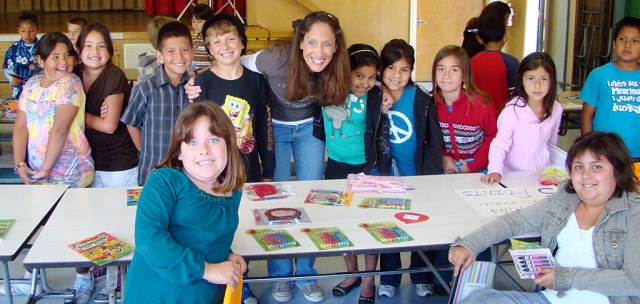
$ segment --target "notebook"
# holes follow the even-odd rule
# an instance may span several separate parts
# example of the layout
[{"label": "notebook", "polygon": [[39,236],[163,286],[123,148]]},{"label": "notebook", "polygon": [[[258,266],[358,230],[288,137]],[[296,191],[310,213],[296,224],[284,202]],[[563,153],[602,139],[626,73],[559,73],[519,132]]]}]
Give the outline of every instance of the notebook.
[{"label": "notebook", "polygon": [[452,289],[448,303],[453,304],[459,303],[461,301],[473,291],[480,289],[493,288],[495,270],[496,264],[489,262],[475,261],[471,266],[454,277]]}]

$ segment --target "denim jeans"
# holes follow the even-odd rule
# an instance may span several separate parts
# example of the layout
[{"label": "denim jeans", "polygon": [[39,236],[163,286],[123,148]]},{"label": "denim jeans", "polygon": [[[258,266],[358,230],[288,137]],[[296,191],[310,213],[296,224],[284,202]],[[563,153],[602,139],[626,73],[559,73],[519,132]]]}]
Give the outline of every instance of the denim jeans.
[{"label": "denim jeans", "polygon": [[[268,260],[267,264],[268,268],[268,272],[269,276],[273,277],[284,276],[292,276],[294,273],[293,265],[295,261],[291,259],[279,259],[277,260]],[[297,275],[314,275],[318,273],[313,267],[316,258],[298,258],[300,259],[295,259],[296,270],[295,273]],[[314,283],[316,283],[316,280],[301,280],[296,282],[300,285],[304,285]]]},{"label": "denim jeans", "polygon": [[551,304],[541,292],[530,292],[508,291],[489,289],[481,289],[471,293],[463,300],[459,303],[469,303],[478,304],[482,303],[493,304]]},{"label": "denim jeans", "polygon": [[[424,251],[425,256],[427,257],[436,268],[442,266],[449,266],[448,253],[448,249],[438,250]],[[440,284],[432,272],[423,272],[419,273],[411,273],[410,276],[412,284],[430,284],[428,283]],[[411,261],[410,268],[419,267],[426,267],[426,264],[417,252],[411,252]],[[450,283],[452,280],[452,271],[439,271],[439,273],[445,282]]]},{"label": "denim jeans", "polygon": [[[321,180],[324,168],[325,143],[313,136],[313,123],[311,121],[296,125],[288,125],[273,123],[274,144],[275,148],[276,166],[274,173],[274,182],[291,181],[291,155],[293,154],[297,180]],[[293,264],[294,260],[288,259],[280,259],[278,260],[268,260],[267,266],[269,276],[292,276],[294,272]],[[298,275],[313,275],[318,273],[313,267],[316,258],[300,258],[295,260],[296,269],[294,274]],[[297,281],[300,286],[317,282],[314,280],[307,280],[303,281]]]},{"label": "denim jeans", "polygon": [[[384,254],[380,254],[380,270],[396,270],[402,268],[401,261],[400,253],[386,253]],[[396,287],[396,288],[400,286],[402,275],[400,274],[395,274],[391,275],[380,275],[380,285],[390,285]]]},{"label": "denim jeans", "polygon": [[313,123],[311,121],[296,125],[288,125],[273,123],[273,129],[276,165],[274,172],[274,181],[278,182],[291,180],[291,158],[292,152],[296,171],[296,176],[297,180],[321,180],[323,175],[325,155],[325,143],[313,136]]}]

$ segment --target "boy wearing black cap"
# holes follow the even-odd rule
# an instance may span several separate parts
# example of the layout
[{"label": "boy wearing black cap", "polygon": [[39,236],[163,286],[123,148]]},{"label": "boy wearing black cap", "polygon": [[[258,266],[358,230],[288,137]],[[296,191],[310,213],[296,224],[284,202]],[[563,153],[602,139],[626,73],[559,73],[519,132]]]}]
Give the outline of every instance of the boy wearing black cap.
[{"label": "boy wearing black cap", "polygon": [[195,85],[200,87],[202,91],[196,101],[210,100],[220,105],[230,118],[236,130],[238,148],[241,154],[247,174],[247,182],[263,182],[272,181],[275,164],[274,144],[269,111],[266,105],[266,85],[262,76],[243,67],[240,62],[240,56],[244,54],[247,42],[243,24],[234,16],[226,14],[218,14],[208,18],[202,28],[202,32],[205,36],[205,45],[215,60],[209,69],[197,75],[195,79]]},{"label": "boy wearing black cap", "polygon": [[[237,143],[247,176],[246,182],[272,182],[275,165],[275,155],[270,113],[266,103],[266,84],[264,79],[261,75],[243,67],[240,62],[240,56],[246,52],[247,39],[243,24],[234,16],[226,14],[217,14],[209,18],[202,27],[206,48],[215,59],[209,69],[197,75],[195,79],[195,86],[200,86],[202,91],[195,101],[201,101],[210,100],[220,105],[230,118],[235,128],[237,139]],[[243,289],[243,304],[259,302],[245,283]]]}]

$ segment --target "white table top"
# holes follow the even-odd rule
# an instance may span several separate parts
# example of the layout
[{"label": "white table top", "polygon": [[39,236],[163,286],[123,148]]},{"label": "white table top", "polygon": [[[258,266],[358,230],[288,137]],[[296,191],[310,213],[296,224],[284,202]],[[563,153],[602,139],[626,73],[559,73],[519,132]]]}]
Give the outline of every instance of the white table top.
[{"label": "white table top", "polygon": [[0,261],[13,261],[24,245],[35,232],[39,225],[68,187],[63,185],[2,185],[0,188],[0,219],[13,219],[15,220],[7,235],[0,243]]},{"label": "white table top", "polygon": [[[302,204],[310,189],[324,189],[347,190],[346,180],[334,180],[287,182],[281,183],[291,185],[296,195],[288,199],[252,202],[244,195],[239,210],[240,222],[232,247],[233,251],[250,260],[290,257],[313,257],[348,254],[391,252],[445,248],[458,236],[464,236],[493,218],[483,217],[466,203],[453,191],[459,189],[502,189],[498,184],[487,186],[479,182],[480,174],[444,175],[403,177],[404,184],[417,188],[404,193],[356,193],[350,207],[339,207]],[[40,235],[24,260],[24,265],[29,268],[87,266],[94,265],[66,246],[101,232],[106,232],[134,246],[135,213],[137,208],[126,206],[126,188],[86,188],[67,190]],[[255,225],[252,209],[268,209],[278,207],[303,207],[312,221],[288,230],[299,243],[301,247],[265,252],[252,237],[244,232],[248,229],[268,228]],[[430,219],[422,223],[405,224],[395,219],[394,214],[405,210],[365,209],[356,207],[364,197],[399,197],[412,199],[410,212],[426,214]],[[301,232],[300,228],[317,228],[321,227],[339,227],[347,236],[355,247],[321,251],[317,249],[308,236]],[[380,245],[362,228],[358,227],[358,223],[373,223],[377,222],[395,222],[412,237],[413,241],[388,245]],[[120,265],[129,263],[133,255],[129,254],[115,261],[113,265]]]},{"label": "white table top", "polygon": [[[302,203],[311,189],[327,189],[347,191],[347,180],[332,180],[293,182],[282,182],[292,186],[296,195],[287,199],[252,202],[244,196],[239,210],[240,221],[232,247],[233,251],[249,260],[254,259],[262,259],[327,256],[332,255],[391,252],[445,248],[458,236],[464,236],[492,219],[488,217],[483,217],[460,198],[453,190],[462,189],[503,188],[496,184],[486,186],[479,181],[481,174],[457,174],[445,175],[402,177],[404,184],[414,186],[416,190],[411,190],[405,193],[355,193],[350,207],[340,207],[306,204]],[[245,233],[246,229],[261,229],[269,226],[256,226],[251,209],[268,209],[277,207],[302,207],[306,211],[312,222],[303,223],[287,231],[302,245],[298,247],[265,252],[251,236]],[[422,213],[430,217],[426,222],[406,224],[396,219],[394,214],[406,210],[364,209],[357,207],[364,197],[396,197],[412,199],[410,212]],[[339,227],[355,246],[331,250],[318,250],[309,237],[299,230],[303,228],[321,228],[324,227]],[[379,244],[366,230],[357,226],[361,223],[376,223],[378,222],[394,222],[414,239],[413,241],[386,245]]]},{"label": "white table top", "polygon": [[501,183],[505,185],[505,186],[509,188],[520,187],[537,187],[541,185],[538,179],[540,174],[536,171],[522,171],[520,172],[508,172],[504,173],[504,177],[501,179]]},{"label": "white table top", "polygon": [[[92,236],[102,232],[106,232],[134,246],[134,237],[135,215],[137,207],[127,206],[127,191],[128,187],[122,188],[84,188],[67,190],[36,241],[24,260],[24,265],[28,268],[63,267],[82,266],[88,267],[95,265],[79,254],[70,249],[68,245]],[[114,261],[112,265],[128,264],[134,255],[130,254]]]},{"label": "white table top", "polygon": [[565,91],[563,92],[559,92],[557,98],[561,104],[563,108],[564,112],[581,112],[582,108],[583,101],[578,98],[580,91]]}]

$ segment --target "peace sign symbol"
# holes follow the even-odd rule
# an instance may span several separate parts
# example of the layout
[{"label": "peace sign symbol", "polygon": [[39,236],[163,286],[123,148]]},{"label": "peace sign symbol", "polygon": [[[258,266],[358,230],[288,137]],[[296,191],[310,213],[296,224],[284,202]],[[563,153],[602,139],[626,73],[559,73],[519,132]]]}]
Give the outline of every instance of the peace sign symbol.
[{"label": "peace sign symbol", "polygon": [[[402,113],[398,111],[388,111],[389,122],[390,124],[389,130],[390,134],[390,142],[396,144],[400,144],[404,142],[410,138],[413,132],[412,122]],[[396,126],[395,126],[393,118],[394,115],[403,120],[407,126],[407,130],[402,129]]]}]

